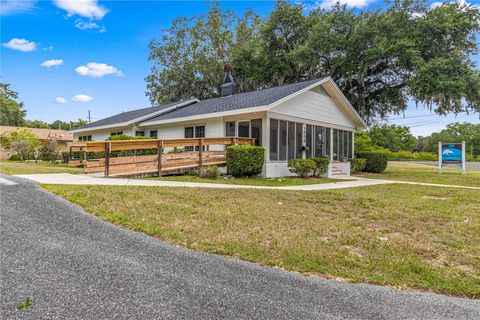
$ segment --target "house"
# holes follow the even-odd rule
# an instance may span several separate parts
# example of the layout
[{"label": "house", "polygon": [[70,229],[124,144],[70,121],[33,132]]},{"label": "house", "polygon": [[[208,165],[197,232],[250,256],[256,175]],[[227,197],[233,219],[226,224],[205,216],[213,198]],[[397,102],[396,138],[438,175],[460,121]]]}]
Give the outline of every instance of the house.
[{"label": "house", "polygon": [[[73,142],[73,134],[67,132],[63,130],[59,130],[44,128],[29,128],[25,127],[5,126],[0,126],[0,135],[4,134],[4,133],[16,130],[21,130],[25,129],[30,131],[37,136],[37,137],[42,143],[53,139],[57,142],[60,152],[67,152],[69,149],[66,143]],[[4,149],[3,147],[0,147],[0,159],[5,160],[9,159],[11,155],[9,151]]]},{"label": "house", "polygon": [[204,100],[194,99],[125,112],[106,118],[72,130],[75,141],[94,141],[105,140],[110,136],[119,134],[141,136],[149,136],[155,139],[180,138],[221,137],[235,136],[256,138],[255,144],[265,147],[266,159],[263,175],[269,177],[278,177],[291,175],[287,167],[288,159],[297,158],[328,157],[333,161],[328,175],[338,174],[349,175],[350,167],[347,161],[354,154],[354,130],[366,128],[365,123],[330,77],[311,80],[243,93],[236,93],[234,80],[230,69],[226,68],[225,78],[221,88],[221,97]]}]

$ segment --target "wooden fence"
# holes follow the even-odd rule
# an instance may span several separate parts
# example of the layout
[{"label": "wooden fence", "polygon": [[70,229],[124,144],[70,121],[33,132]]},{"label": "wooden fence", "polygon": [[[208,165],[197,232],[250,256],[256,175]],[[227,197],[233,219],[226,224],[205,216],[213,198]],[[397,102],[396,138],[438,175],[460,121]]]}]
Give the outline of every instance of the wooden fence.
[{"label": "wooden fence", "polygon": [[[85,142],[75,142],[69,144],[70,152],[70,158],[69,165],[74,166],[84,166],[84,173],[104,173],[105,177],[123,175],[144,174],[151,173],[161,175],[168,172],[176,171],[199,167],[205,165],[218,165],[226,163],[226,152],[222,150],[220,151],[210,150],[212,146],[245,145],[254,145],[254,138],[226,137],[224,138],[199,138],[148,140],[129,140],[107,141]],[[120,151],[132,151],[134,155],[124,156],[112,156],[112,152],[114,153]],[[89,153],[100,153],[104,155],[104,158],[94,159],[88,159]],[[145,150],[158,151],[154,154],[137,155],[139,150]],[[82,159],[71,159],[74,152],[82,152]],[[174,152],[179,148],[189,148],[196,151],[190,151]],[[173,152],[165,153],[166,148],[173,150]]]}]

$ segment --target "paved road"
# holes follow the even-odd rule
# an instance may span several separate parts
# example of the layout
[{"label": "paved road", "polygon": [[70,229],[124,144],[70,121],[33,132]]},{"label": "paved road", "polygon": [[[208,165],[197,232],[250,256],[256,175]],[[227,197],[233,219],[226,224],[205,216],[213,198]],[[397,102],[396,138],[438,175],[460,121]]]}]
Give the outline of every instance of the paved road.
[{"label": "paved road", "polygon": [[[318,280],[237,260],[199,253],[171,246],[147,236],[121,229],[85,213],[79,208],[62,199],[41,190],[31,182],[18,178],[2,176],[11,183],[0,180],[1,196],[1,319],[437,319],[480,319],[480,301],[454,298],[439,295],[404,292],[373,286]],[[29,296],[33,304],[27,310],[17,310],[16,305],[24,300]]]}]

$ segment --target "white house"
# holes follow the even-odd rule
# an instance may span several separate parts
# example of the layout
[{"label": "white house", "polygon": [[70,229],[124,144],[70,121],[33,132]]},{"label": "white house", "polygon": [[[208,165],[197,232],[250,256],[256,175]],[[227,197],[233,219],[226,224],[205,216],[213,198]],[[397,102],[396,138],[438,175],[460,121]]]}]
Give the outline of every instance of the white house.
[{"label": "white house", "polygon": [[287,160],[295,158],[328,157],[333,161],[328,175],[338,174],[349,175],[350,166],[347,160],[353,156],[354,148],[354,130],[366,128],[365,123],[330,77],[312,80],[244,93],[235,93],[235,86],[231,72],[227,70],[221,90],[222,97],[205,100],[194,99],[125,112],[106,118],[72,130],[75,141],[99,141],[118,134],[148,136],[158,139],[238,136],[255,138],[256,144],[265,147],[266,159],[263,175],[269,177],[277,177],[290,175],[287,166]]}]

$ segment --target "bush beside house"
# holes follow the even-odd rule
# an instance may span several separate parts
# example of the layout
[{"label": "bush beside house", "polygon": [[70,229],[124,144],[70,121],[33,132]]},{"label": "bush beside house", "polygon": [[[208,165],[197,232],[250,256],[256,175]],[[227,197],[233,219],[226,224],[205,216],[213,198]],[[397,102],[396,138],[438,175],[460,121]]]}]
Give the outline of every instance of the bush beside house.
[{"label": "bush beside house", "polygon": [[363,151],[357,153],[358,157],[366,159],[366,162],[364,171],[377,173],[381,173],[386,169],[388,162],[388,156],[385,152],[369,151]]},{"label": "bush beside house", "polygon": [[246,145],[241,145],[237,146],[231,146],[227,147],[226,158],[226,164],[228,173],[236,177],[247,176],[254,176],[260,174],[262,170],[264,162],[265,156],[265,150],[263,147]]},{"label": "bush beside house", "polygon": [[288,160],[288,168],[290,172],[295,174],[301,177],[302,178],[306,178],[313,173],[317,166],[316,162],[312,159],[292,159]]},{"label": "bush beside house", "polygon": [[367,159],[361,158],[352,158],[350,159],[349,159],[351,166],[351,173],[357,173],[363,171],[365,168]]},{"label": "bush beside house", "polygon": [[328,169],[330,161],[328,158],[312,158],[316,165],[314,171],[313,170],[313,175],[316,177],[320,177],[325,175],[328,171]]}]

